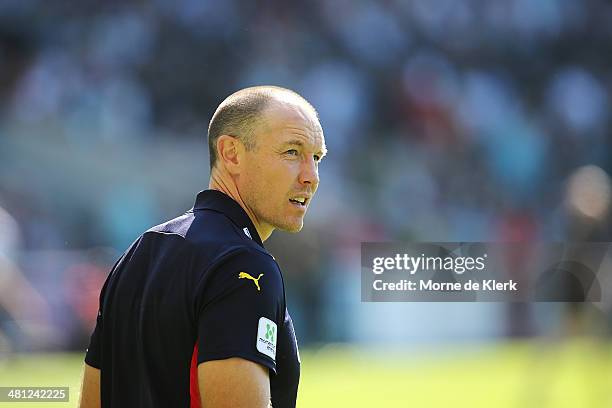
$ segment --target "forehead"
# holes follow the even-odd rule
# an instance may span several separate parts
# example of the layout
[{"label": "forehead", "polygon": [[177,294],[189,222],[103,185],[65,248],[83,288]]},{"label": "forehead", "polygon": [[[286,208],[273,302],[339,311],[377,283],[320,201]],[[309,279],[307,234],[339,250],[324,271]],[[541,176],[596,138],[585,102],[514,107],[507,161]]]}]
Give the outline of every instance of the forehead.
[{"label": "forehead", "polygon": [[273,145],[282,144],[292,140],[298,140],[316,150],[325,150],[325,144],[323,132],[319,122],[312,110],[299,104],[279,103],[272,103],[265,111],[262,125],[262,135],[265,139],[266,144]]}]

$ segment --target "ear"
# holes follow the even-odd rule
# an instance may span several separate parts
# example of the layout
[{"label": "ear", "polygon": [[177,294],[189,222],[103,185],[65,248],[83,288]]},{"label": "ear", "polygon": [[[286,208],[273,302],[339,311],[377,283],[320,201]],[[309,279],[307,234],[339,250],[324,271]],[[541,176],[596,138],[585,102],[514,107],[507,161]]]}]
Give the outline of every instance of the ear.
[{"label": "ear", "polygon": [[228,135],[222,135],[218,137],[216,144],[218,157],[217,158],[220,164],[231,174],[238,174],[243,155],[244,147],[240,140],[235,137]]}]

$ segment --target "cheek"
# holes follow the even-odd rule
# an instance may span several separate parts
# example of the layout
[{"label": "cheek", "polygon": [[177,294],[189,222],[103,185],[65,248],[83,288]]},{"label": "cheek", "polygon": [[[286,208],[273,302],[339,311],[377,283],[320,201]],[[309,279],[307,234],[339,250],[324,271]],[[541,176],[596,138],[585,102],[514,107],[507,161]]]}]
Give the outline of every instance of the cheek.
[{"label": "cheek", "polygon": [[248,188],[260,204],[267,203],[266,207],[273,206],[273,207],[282,206],[281,201],[294,189],[299,171],[299,163],[290,161],[274,160],[274,158],[268,158],[260,164],[251,166],[248,170],[248,174],[245,180],[245,184],[248,184]]},{"label": "cheek", "polygon": [[287,190],[291,188],[292,184],[296,177],[298,166],[297,164],[290,162],[280,162],[273,165],[267,166],[261,170],[261,174],[266,176],[263,177],[263,182],[268,190],[282,191],[287,194]]},{"label": "cheek", "polygon": [[249,188],[253,194],[257,199],[258,202],[263,203],[269,202],[276,199],[281,189],[279,179],[278,181],[279,171],[268,166],[253,166],[250,170],[248,179],[249,181]]}]

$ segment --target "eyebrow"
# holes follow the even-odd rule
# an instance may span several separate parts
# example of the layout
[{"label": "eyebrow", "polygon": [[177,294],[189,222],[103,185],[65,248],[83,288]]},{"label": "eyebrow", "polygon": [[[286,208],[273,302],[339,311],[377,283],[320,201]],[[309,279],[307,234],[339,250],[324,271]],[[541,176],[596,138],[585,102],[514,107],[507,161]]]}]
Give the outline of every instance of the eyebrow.
[{"label": "eyebrow", "polygon": [[[302,147],[304,146],[304,143],[300,140],[294,139],[283,143],[283,145],[294,145]],[[314,153],[319,155],[321,159],[327,154],[327,150],[324,145],[323,150]]]}]

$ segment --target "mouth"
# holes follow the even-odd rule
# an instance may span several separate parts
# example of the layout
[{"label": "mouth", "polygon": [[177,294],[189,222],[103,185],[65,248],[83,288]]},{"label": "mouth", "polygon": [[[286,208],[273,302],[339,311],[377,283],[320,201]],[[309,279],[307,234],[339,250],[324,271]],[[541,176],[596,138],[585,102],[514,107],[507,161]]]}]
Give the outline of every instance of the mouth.
[{"label": "mouth", "polygon": [[298,195],[289,199],[289,200],[291,204],[296,206],[299,208],[306,208],[310,198],[306,196],[302,196]]}]

